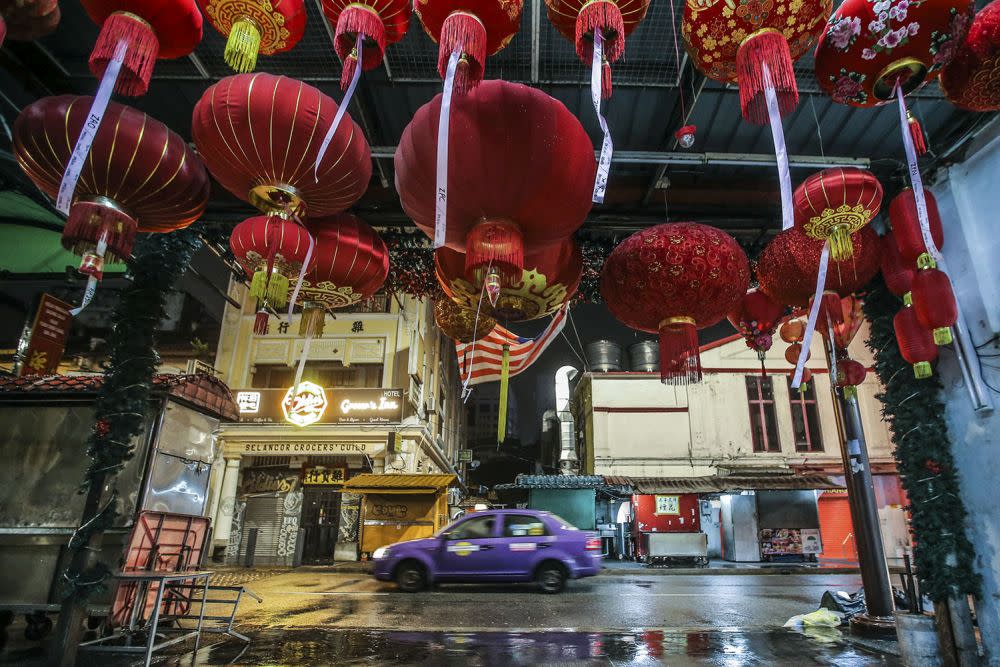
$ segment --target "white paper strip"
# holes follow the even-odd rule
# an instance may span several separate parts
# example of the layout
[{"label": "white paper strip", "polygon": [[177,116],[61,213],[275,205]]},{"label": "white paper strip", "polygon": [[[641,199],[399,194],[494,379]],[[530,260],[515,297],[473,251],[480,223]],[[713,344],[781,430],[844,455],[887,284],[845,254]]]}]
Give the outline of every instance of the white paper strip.
[{"label": "white paper strip", "polygon": [[782,206],[782,229],[787,230],[794,226],[794,213],[789,165],[787,151],[778,102],[767,65],[763,63],[763,71],[765,80],[764,91],[777,162]]},{"label": "white paper strip", "polygon": [[294,395],[298,392],[298,388],[301,382],[305,364],[308,358],[311,347],[312,337],[311,335],[305,338],[302,349],[293,384],[294,389],[292,393]]},{"label": "white paper strip", "polygon": [[791,388],[796,389],[800,387],[805,364],[809,355],[812,340],[816,327],[827,275],[830,249],[829,241],[826,241],[822,249],[817,278],[816,288],[805,331],[800,352]]},{"label": "white paper strip", "polygon": [[321,144],[314,167],[314,180],[318,183],[318,173],[321,163],[349,105],[359,81],[362,69],[363,47],[364,36],[359,33],[356,41],[357,63],[352,79],[335,115],[334,119]]},{"label": "white paper strip", "polygon": [[309,245],[306,256],[303,262],[299,272],[293,292],[289,301],[286,322],[290,324],[293,313],[293,310],[299,295],[304,277],[307,272],[310,265],[315,247],[315,239],[313,235],[307,231],[309,238]]},{"label": "white paper strip", "polygon": [[446,242],[449,138],[450,110],[454,85],[454,79],[462,49],[462,45],[457,45],[449,58],[443,89],[442,102],[439,116],[436,170],[436,198],[434,248],[441,248]]},{"label": "white paper strip", "polygon": [[118,42],[112,58],[108,63],[89,112],[87,120],[82,129],[65,170],[56,199],[56,207],[63,215],[68,215],[72,204],[77,183],[105,113],[121,67],[128,48],[128,41],[123,39]]},{"label": "white paper strip", "polygon": [[[96,292],[99,281],[98,277],[91,275],[88,278],[86,287],[79,307],[69,310],[70,315],[75,317],[87,307],[91,302]],[[107,248],[107,233],[101,235],[97,243],[95,252],[103,261]]]},{"label": "white paper strip", "polygon": [[601,114],[603,47],[603,37],[600,28],[594,30],[594,38],[591,80],[591,93],[592,101],[603,135],[603,140],[595,180],[592,199],[593,203],[603,203],[606,191],[613,150],[613,144],[608,126],[605,117]]}]

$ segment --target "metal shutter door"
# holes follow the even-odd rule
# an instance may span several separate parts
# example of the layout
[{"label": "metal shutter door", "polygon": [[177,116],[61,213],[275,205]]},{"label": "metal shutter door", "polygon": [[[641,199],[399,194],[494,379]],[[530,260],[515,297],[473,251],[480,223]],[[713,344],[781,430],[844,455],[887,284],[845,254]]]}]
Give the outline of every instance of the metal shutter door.
[{"label": "metal shutter door", "polygon": [[820,529],[823,546],[822,558],[831,558],[857,561],[857,554],[849,503],[847,495],[837,495],[823,494],[818,501]]},{"label": "metal shutter door", "polygon": [[240,563],[245,562],[247,548],[251,530],[256,528],[258,532],[254,557],[254,565],[286,564],[286,559],[277,555],[278,538],[282,523],[284,494],[269,496],[257,496],[247,498],[243,519],[242,536],[240,547]]}]

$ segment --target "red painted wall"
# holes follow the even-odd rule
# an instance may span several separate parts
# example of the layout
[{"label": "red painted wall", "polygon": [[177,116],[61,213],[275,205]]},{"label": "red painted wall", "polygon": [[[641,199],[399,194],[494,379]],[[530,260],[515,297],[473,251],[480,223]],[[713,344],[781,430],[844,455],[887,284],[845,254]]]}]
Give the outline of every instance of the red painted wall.
[{"label": "red painted wall", "polygon": [[662,494],[666,495],[677,495],[679,499],[678,506],[679,514],[667,514],[655,515],[656,495],[634,495],[632,499],[633,504],[634,524],[636,532],[700,532],[698,494]]}]

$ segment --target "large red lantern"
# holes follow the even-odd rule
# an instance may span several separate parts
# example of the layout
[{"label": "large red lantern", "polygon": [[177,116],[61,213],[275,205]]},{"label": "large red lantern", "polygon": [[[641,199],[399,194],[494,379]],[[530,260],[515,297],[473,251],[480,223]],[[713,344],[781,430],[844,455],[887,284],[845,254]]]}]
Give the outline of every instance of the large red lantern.
[{"label": "large red lantern", "polygon": [[916,270],[914,264],[903,259],[900,253],[893,233],[889,232],[883,239],[882,246],[881,271],[887,287],[891,293],[901,298],[912,289],[912,283]]},{"label": "large red lantern", "polygon": [[838,103],[861,107],[869,107],[884,104],[896,98],[895,87],[898,82],[905,96],[935,78],[956,53],[963,41],[970,26],[974,5],[973,0],[924,0],[918,3],[907,0],[845,0],[834,13],[820,38],[815,55],[816,77],[822,88]]},{"label": "large red lantern", "polygon": [[523,0],[415,0],[414,10],[431,39],[439,45],[438,70],[441,77],[445,78],[449,59],[456,49],[460,49],[460,57],[454,80],[456,92],[464,93],[478,85],[483,79],[486,57],[504,48],[519,30]]},{"label": "large red lantern", "polygon": [[883,196],[882,186],[871,172],[853,167],[837,167],[824,170],[810,176],[796,189],[793,197],[796,227],[812,239],[829,240],[831,258],[837,261],[850,258],[853,253],[852,235],[870,222],[880,209]]},{"label": "large red lantern", "polygon": [[480,299],[482,289],[466,279],[465,270],[466,260],[461,252],[441,247],[435,253],[436,276],[445,294],[465,309],[476,310],[502,321],[522,321],[540,318],[555,312],[573,297],[579,285],[583,269],[582,256],[579,247],[571,238],[561,243],[551,244],[526,254],[523,269],[517,280],[500,288],[494,305],[487,299]]},{"label": "large red lantern", "polygon": [[952,60],[941,73],[940,85],[947,98],[958,107],[979,112],[1000,110],[1000,1],[994,0],[976,14],[965,40],[955,54]]},{"label": "large red lantern", "polygon": [[[487,273],[499,273],[502,284],[510,286],[521,279],[525,252],[563,240],[582,225],[591,207],[591,194],[596,165],[590,141],[581,124],[562,103],[531,87],[499,81],[487,81],[455,104],[451,110],[450,131],[446,246],[466,253],[466,278],[480,285]],[[395,157],[396,185],[404,211],[425,234],[434,237],[437,199],[435,167],[441,95],[419,109],[403,133]]]},{"label": "large red lantern", "polygon": [[[99,276],[105,254],[117,260],[130,256],[136,232],[166,232],[186,227],[199,218],[207,205],[210,185],[204,166],[186,142],[163,124],[132,108],[112,102],[107,109],[103,123],[98,127],[89,157],[83,164],[62,237],[64,247],[85,256],[85,266],[91,275]],[[24,171],[44,194],[56,198],[76,141],[88,120],[92,98],[65,95],[40,99],[24,109],[13,124],[14,155]]]},{"label": "large red lantern", "polygon": [[[921,255],[927,252],[921,230],[913,190],[907,187],[890,202],[889,214],[892,231],[900,256],[912,267]],[[937,249],[942,249],[944,241],[942,222],[934,196],[929,190],[924,189],[924,196],[927,210],[929,231]]]},{"label": "large red lantern", "polygon": [[805,242],[816,243],[796,229],[792,228],[778,233],[764,248],[757,261],[756,273],[761,290],[777,302],[786,306],[799,307],[806,306],[815,289],[815,282],[802,274],[791,252],[792,245]]},{"label": "large red lantern", "polygon": [[96,78],[102,78],[120,42],[125,40],[127,48],[115,88],[115,92],[132,97],[146,94],[156,59],[179,59],[190,54],[202,39],[203,16],[193,0],[80,0],[92,20],[102,28],[89,59],[90,69]]},{"label": "large red lantern", "polygon": [[385,50],[388,45],[399,42],[407,32],[411,13],[411,2],[407,0],[368,0],[361,2],[350,0],[323,0],[323,10],[330,23],[335,29],[334,48],[344,64],[341,76],[341,87],[346,89],[358,65],[357,39],[363,39],[361,68],[365,71],[378,67],[383,61]]},{"label": "large red lantern", "polygon": [[857,361],[849,358],[837,360],[836,373],[836,385],[842,388],[845,398],[857,398],[857,386],[863,383],[867,373],[864,365]]},{"label": "large red lantern", "polygon": [[761,290],[754,288],[747,292],[727,315],[729,321],[739,332],[743,337],[748,347],[756,352],[762,364],[766,353],[771,348],[773,336],[778,323],[786,308],[775,301]]},{"label": "large red lantern", "polygon": [[910,296],[906,295],[904,299],[904,305],[894,317],[894,329],[900,352],[905,361],[913,366],[915,378],[922,379],[932,375],[932,369],[930,363],[938,357],[938,348],[930,331],[921,324],[916,315]]},{"label": "large red lantern", "polygon": [[223,59],[234,71],[243,73],[254,71],[259,53],[267,56],[291,50],[304,35],[307,17],[303,0],[198,0],[199,4],[210,22],[220,34],[227,38]]},{"label": "large red lantern", "polygon": [[348,117],[341,123],[317,169],[316,160],[325,131],[332,123],[338,107],[334,101],[312,86],[288,77],[256,73],[230,76],[209,87],[194,108],[192,123],[193,139],[210,172],[232,194],[252,204],[266,214],[324,216],[341,212],[358,200],[367,189],[372,169],[369,147],[360,128]]},{"label": "large red lantern", "polygon": [[61,18],[61,14],[57,0],[0,0],[0,47],[7,36],[14,41],[31,41],[44,36],[55,30]]},{"label": "large red lantern", "polygon": [[497,324],[496,320],[484,313],[460,306],[448,298],[436,299],[434,310],[435,321],[437,325],[445,335],[459,343],[470,343],[474,340],[480,340],[491,332]]},{"label": "large red lantern", "polygon": [[715,325],[745,296],[749,281],[749,263],[744,252],[733,238],[717,228],[695,223],[667,223],[641,230],[626,239],[611,252],[602,270],[601,293],[610,311],[627,326],[646,332],[660,334],[661,381],[684,384],[701,380],[701,371],[697,329]]},{"label": "large red lantern", "polygon": [[945,273],[936,268],[936,264],[930,256],[926,254],[921,256],[912,285],[912,303],[918,321],[933,334],[934,343],[944,345],[952,342],[951,328],[957,321],[958,315],[957,304],[949,278]]}]

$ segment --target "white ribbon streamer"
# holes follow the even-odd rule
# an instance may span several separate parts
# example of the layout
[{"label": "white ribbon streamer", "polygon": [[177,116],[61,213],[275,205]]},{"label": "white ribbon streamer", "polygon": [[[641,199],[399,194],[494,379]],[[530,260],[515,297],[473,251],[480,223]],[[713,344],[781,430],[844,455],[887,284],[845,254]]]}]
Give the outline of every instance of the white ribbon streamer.
[{"label": "white ribbon streamer", "polygon": [[606,191],[613,150],[613,144],[608,126],[605,117],[601,114],[603,46],[603,37],[601,29],[597,28],[594,32],[594,37],[591,80],[591,93],[592,101],[603,135],[603,140],[595,180],[592,199],[593,203],[603,203]]},{"label": "white ribbon streamer", "polygon": [[[299,272],[294,290],[289,301],[286,322],[291,324],[293,310],[298,298],[302,285],[303,280],[311,262],[315,246],[315,239],[313,235],[307,231],[309,238],[309,245],[307,253]],[[296,221],[301,224],[297,216],[295,216]]]},{"label": "white ribbon streamer", "polygon": [[924,244],[928,252],[939,266],[943,265],[943,257],[934,242],[930,229],[928,211],[913,138],[909,130],[906,107],[902,90],[898,83],[895,88],[897,96],[904,145],[919,223]]},{"label": "white ribbon streamer", "polygon": [[448,183],[448,169],[450,110],[454,85],[454,79],[462,49],[462,45],[457,45],[449,57],[444,83],[441,107],[439,116],[436,170],[436,195],[434,249],[445,246],[446,238]]},{"label": "white ribbon streamer", "polygon": [[76,186],[108,105],[128,48],[128,41],[123,39],[118,42],[112,58],[108,63],[89,112],[87,120],[82,129],[65,170],[56,199],[56,207],[63,215],[68,215],[72,204]]},{"label": "white ribbon streamer", "polygon": [[335,134],[344,116],[358,84],[362,69],[363,47],[364,36],[359,32],[356,41],[357,64],[351,81],[338,109],[333,121],[324,138],[319,150],[314,167],[314,180],[318,183],[318,173],[320,165]]},{"label": "white ribbon streamer", "polygon": [[793,199],[787,150],[777,98],[767,64],[763,64],[763,70],[765,83],[764,91],[777,163],[782,206],[782,229],[787,230],[794,226]]},{"label": "white ribbon streamer", "polygon": [[310,335],[305,338],[302,349],[293,384],[294,389],[292,393],[293,395],[297,394],[304,370],[304,367],[308,357],[311,348],[312,336]]},{"label": "white ribbon streamer", "polygon": [[[99,278],[91,274],[88,278],[86,287],[79,307],[69,310],[71,316],[75,317],[87,307],[91,302],[96,292],[99,282]],[[96,244],[95,254],[103,261],[107,248],[107,234],[103,233]]]},{"label": "white ribbon streamer", "polygon": [[829,241],[825,241],[821,254],[815,292],[808,319],[792,383],[792,388],[796,390],[800,387],[805,364],[809,355],[812,339],[815,332],[827,275],[829,260],[830,248]]}]

